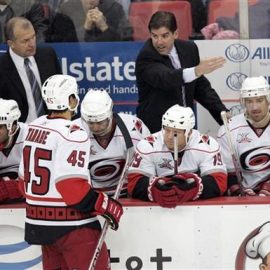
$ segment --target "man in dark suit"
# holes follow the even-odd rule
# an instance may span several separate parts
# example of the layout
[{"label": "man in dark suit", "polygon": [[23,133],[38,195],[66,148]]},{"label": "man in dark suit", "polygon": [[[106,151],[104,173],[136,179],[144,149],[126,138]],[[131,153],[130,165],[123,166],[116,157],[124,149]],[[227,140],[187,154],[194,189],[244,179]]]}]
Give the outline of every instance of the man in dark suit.
[{"label": "man in dark suit", "polygon": [[[25,60],[27,57],[29,67],[37,85],[36,93],[38,93],[40,98],[40,106],[44,105],[40,94],[40,88],[47,78],[55,74],[61,74],[62,72],[55,51],[51,48],[36,48],[36,33],[30,21],[22,17],[14,17],[9,20],[5,27],[5,32],[6,38],[9,48],[7,52],[0,56],[0,98],[16,100],[21,111],[21,116],[19,121],[24,122],[30,122],[39,116],[36,104],[36,94],[34,94],[32,85],[25,67]],[[45,107],[41,109],[45,112]]]},{"label": "man in dark suit", "polygon": [[182,106],[192,107],[195,100],[205,107],[219,124],[223,124],[220,115],[220,111],[227,110],[208,80],[204,75],[209,73],[223,66],[226,60],[222,57],[215,57],[200,61],[199,52],[196,44],[190,41],[186,41],[178,40],[178,33],[176,20],[173,13],[162,11],[157,11],[151,18],[148,26],[151,38],[147,41],[141,50],[136,60],[136,66],[135,70],[139,97],[137,111],[137,116],[144,121],[152,133],[161,130],[161,119],[166,110],[176,103]]}]

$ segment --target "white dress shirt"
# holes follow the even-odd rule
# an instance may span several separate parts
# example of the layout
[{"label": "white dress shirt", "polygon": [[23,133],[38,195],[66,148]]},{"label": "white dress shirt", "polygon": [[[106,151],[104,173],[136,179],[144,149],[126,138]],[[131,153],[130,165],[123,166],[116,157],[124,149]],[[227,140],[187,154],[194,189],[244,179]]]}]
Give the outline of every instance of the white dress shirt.
[{"label": "white dress shirt", "polygon": [[[27,99],[28,103],[28,115],[25,123],[29,123],[33,121],[33,120],[37,118],[37,112],[31,88],[26,72],[24,65],[24,58],[15,53],[10,47],[9,50],[12,60],[14,63],[18,72],[26,92]],[[41,86],[41,81],[37,65],[35,60],[33,56],[29,56],[31,57],[28,57],[30,62],[30,67],[32,70],[40,86]]]},{"label": "white dress shirt", "polygon": [[[197,78],[195,74],[195,67],[190,67],[192,68],[184,68],[183,71],[183,79],[185,83],[188,83],[193,81]],[[181,64],[175,47],[174,45],[173,47],[169,54],[168,55],[171,60],[173,65],[175,69],[177,69],[181,68]]]}]

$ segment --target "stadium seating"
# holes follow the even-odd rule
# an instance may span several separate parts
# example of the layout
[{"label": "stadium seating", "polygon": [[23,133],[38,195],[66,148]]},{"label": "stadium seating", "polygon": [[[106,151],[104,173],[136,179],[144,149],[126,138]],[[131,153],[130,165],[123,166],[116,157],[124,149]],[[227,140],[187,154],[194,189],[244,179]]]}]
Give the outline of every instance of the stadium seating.
[{"label": "stadium seating", "polygon": [[151,17],[153,13],[160,10],[169,11],[175,14],[177,21],[179,31],[179,35],[180,39],[188,40],[192,33],[192,26],[191,7],[189,2],[180,0],[182,1],[161,1],[139,2],[131,2],[129,10],[129,20],[134,30],[133,36],[134,40],[145,40],[149,37],[148,24]]},{"label": "stadium seating", "polygon": [[[217,18],[222,16],[227,17],[233,17],[235,14],[239,9],[239,5],[238,0],[211,0],[208,7],[208,24],[213,23],[215,22]],[[253,5],[257,3],[259,1],[257,0],[248,0],[249,4],[249,5]]]}]

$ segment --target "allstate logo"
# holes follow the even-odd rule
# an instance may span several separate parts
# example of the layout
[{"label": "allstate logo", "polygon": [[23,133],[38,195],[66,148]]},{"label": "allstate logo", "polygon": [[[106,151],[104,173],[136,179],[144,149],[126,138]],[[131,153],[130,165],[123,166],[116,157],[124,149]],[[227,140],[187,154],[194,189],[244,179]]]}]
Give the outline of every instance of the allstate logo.
[{"label": "allstate logo", "polygon": [[249,56],[249,51],[247,47],[241,44],[236,44],[238,43],[230,45],[225,51],[225,54],[228,59],[233,62],[242,62],[246,60]]},{"label": "allstate logo", "polygon": [[243,82],[246,77],[247,79],[247,75],[244,74],[239,72],[236,72],[231,74],[227,77],[226,82],[227,86],[231,89],[235,91],[237,91],[241,88],[242,82]]},{"label": "allstate logo", "polygon": [[24,230],[20,227],[9,225],[0,225],[0,269],[7,270],[39,269],[42,269],[41,262],[41,250],[39,246],[33,245],[28,245],[24,240]]}]

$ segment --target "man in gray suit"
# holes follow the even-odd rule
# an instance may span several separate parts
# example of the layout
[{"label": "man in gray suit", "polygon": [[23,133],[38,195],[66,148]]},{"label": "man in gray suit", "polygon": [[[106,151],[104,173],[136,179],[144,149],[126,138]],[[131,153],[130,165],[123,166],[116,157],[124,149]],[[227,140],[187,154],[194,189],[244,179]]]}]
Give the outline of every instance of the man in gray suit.
[{"label": "man in gray suit", "polygon": [[[6,38],[9,48],[7,52],[0,56],[0,98],[16,100],[21,111],[21,116],[19,121],[24,122],[30,122],[39,116],[36,100],[40,98],[40,106],[44,105],[40,94],[40,88],[47,78],[55,74],[61,74],[62,72],[55,52],[52,48],[48,47],[37,48],[36,43],[36,33],[30,21],[22,17],[14,17],[9,20],[5,27],[5,32]],[[34,93],[32,81],[29,78],[29,72],[30,72],[34,81],[36,90]],[[28,70],[26,69],[25,62],[26,58],[28,62]],[[45,106],[42,111],[45,112]]]}]

